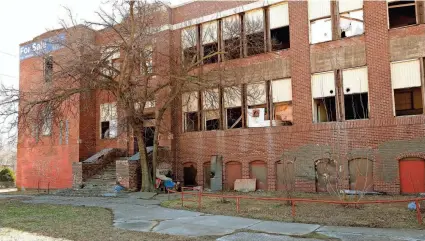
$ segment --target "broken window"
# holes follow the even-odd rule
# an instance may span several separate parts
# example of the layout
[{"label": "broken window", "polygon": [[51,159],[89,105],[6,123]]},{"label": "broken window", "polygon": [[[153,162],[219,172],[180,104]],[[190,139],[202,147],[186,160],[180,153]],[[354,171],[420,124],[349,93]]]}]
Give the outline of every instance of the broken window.
[{"label": "broken window", "polygon": [[271,82],[272,88],[273,110],[273,121],[274,119],[273,125],[292,125],[292,92],[291,79],[283,79],[281,80],[275,80]]},{"label": "broken window", "polygon": [[414,0],[408,1],[407,0],[401,1],[387,0],[388,1],[388,5],[389,27],[391,28],[395,28],[405,26],[412,25],[417,23],[416,16],[416,9],[415,2]]},{"label": "broken window", "polygon": [[256,9],[258,10],[253,10],[245,13],[245,27],[247,55],[248,56],[259,54],[265,52],[264,26],[264,9]]},{"label": "broken window", "polygon": [[270,22],[270,26],[271,46],[273,51],[290,48],[289,24],[288,2],[282,4],[274,5],[269,8]]},{"label": "broken window", "polygon": [[202,24],[202,39],[203,59],[203,63],[206,64],[213,63],[217,63],[218,61],[218,35],[217,37],[218,22],[216,21],[206,23]]},{"label": "broken window", "polygon": [[52,123],[53,115],[52,110],[50,106],[46,106],[43,111],[42,114],[43,121],[42,126],[42,135],[47,136],[51,135],[52,129]]},{"label": "broken window", "polygon": [[330,6],[331,5],[330,0],[309,0],[308,3],[309,10],[310,30],[310,42],[313,44],[332,40],[332,26]]},{"label": "broken window", "polygon": [[197,61],[197,48],[198,30],[197,26],[193,26],[182,30],[182,38],[183,54],[184,62],[188,65],[195,64]]},{"label": "broken window", "polygon": [[227,125],[226,128],[229,129],[242,128],[242,110],[241,91],[241,87],[239,86],[235,86],[233,87],[228,87],[224,88],[223,93],[223,101],[225,110],[226,120]]},{"label": "broken window", "polygon": [[368,118],[368,76],[367,67],[361,67],[363,68],[358,68],[343,70],[343,87],[344,95],[345,117],[346,120],[359,119],[364,119]]},{"label": "broken window", "polygon": [[102,73],[107,76],[115,76],[120,67],[120,63],[119,61],[120,55],[120,51],[119,47],[114,47],[110,46],[108,47],[103,47],[102,50],[102,60],[103,60],[105,64],[102,68]]},{"label": "broken window", "polygon": [[53,57],[51,56],[46,56],[44,59],[44,78],[45,82],[50,82],[52,81],[53,69]]},{"label": "broken window", "polygon": [[140,71],[142,75],[152,74],[153,70],[153,51],[152,46],[146,46],[145,49],[141,55]]},{"label": "broken window", "polygon": [[203,109],[204,125],[204,129],[207,130],[216,130],[220,129],[220,114],[219,107],[220,99],[219,90],[217,89],[211,89],[203,91]]},{"label": "broken window", "polygon": [[335,93],[335,83],[334,72],[325,72],[327,73],[312,74],[312,86],[313,108],[313,121],[317,123],[318,122],[327,122],[336,121],[336,116]]},{"label": "broken window", "polygon": [[354,36],[356,35],[360,35],[364,33],[363,10],[363,0],[339,0],[340,24],[341,38]]},{"label": "broken window", "polygon": [[421,79],[420,62],[417,58],[416,60],[411,60],[391,63],[391,71],[392,87],[394,91],[394,107],[396,116],[411,115],[423,114],[423,108],[421,84]]},{"label": "broken window", "polygon": [[247,87],[247,103],[248,107],[247,112],[247,123],[248,127],[261,127],[270,126],[270,123],[268,111],[269,111],[267,97],[267,86],[265,81],[260,83],[248,84]]},{"label": "broken window", "polygon": [[115,102],[113,103],[105,103],[100,105],[100,111],[101,133],[101,139],[116,138],[117,136],[117,127],[118,129],[117,122],[117,107]]},{"label": "broken window", "polygon": [[199,131],[199,92],[196,91],[192,92],[184,93],[182,97],[182,109],[184,121],[184,131],[187,132],[195,131]]},{"label": "broken window", "polygon": [[223,19],[222,23],[222,34],[224,42],[225,59],[229,59],[227,60],[239,58],[241,57],[241,20],[239,15],[232,15],[234,16],[227,17]]}]

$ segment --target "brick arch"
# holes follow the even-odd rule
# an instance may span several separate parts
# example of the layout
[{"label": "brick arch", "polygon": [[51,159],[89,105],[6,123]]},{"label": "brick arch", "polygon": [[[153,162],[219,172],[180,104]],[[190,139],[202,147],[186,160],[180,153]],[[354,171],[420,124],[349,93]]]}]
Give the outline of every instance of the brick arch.
[{"label": "brick arch", "polygon": [[406,158],[420,158],[424,160],[425,160],[425,153],[419,152],[403,152],[405,153],[401,153],[397,155],[395,159],[397,160],[395,161],[399,161]]},{"label": "brick arch", "polygon": [[225,186],[224,189],[227,190],[233,190],[234,188],[234,183],[236,179],[242,179],[242,163],[238,161],[226,161],[224,165],[225,167],[225,171],[224,169],[225,175],[225,183],[224,181]]},{"label": "brick arch", "polygon": [[265,161],[259,160],[254,160],[249,163],[250,177],[251,178],[256,178],[256,188],[259,189],[264,190],[268,190],[268,169],[267,164]]},{"label": "brick arch", "polygon": [[274,162],[275,168],[276,190],[281,191],[285,191],[294,190],[295,188],[295,162],[291,160],[289,161],[279,160]]}]

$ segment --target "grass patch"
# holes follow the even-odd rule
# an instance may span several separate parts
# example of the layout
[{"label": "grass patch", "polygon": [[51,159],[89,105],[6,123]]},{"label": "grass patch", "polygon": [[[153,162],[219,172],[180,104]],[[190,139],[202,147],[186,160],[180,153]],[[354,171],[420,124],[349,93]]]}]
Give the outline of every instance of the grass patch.
[{"label": "grass patch", "polygon": [[[236,216],[266,220],[290,222],[311,223],[324,225],[347,226],[372,227],[381,228],[402,228],[425,229],[425,224],[419,225],[416,218],[416,212],[407,209],[407,203],[377,204],[368,204],[355,207],[332,204],[314,203],[296,203],[296,215],[294,219],[292,216],[292,207],[284,202],[240,199],[240,213],[236,212],[236,200],[228,197],[226,203],[221,202],[220,198],[202,197],[202,210],[197,210],[198,206],[197,202],[185,202],[183,207],[181,207],[181,200],[164,201],[161,205],[170,208],[199,211],[211,214]],[[300,198],[334,200],[336,197],[324,194],[314,194],[296,193],[293,197]],[[276,197],[284,197],[283,193],[274,193],[268,192],[243,194],[232,192],[226,193],[226,195],[242,195]],[[366,196],[361,200],[381,200],[408,199],[408,197],[402,196]],[[187,198],[196,201],[197,197],[188,197]],[[423,223],[425,223],[425,214],[423,214]],[[425,207],[425,202],[421,205]]]},{"label": "grass patch", "polygon": [[112,227],[113,219],[113,215],[111,211],[107,209],[95,207],[77,207],[65,205],[35,204],[28,204],[15,200],[0,200],[0,218],[1,226],[56,238],[63,238],[78,241],[84,241],[89,240],[93,241],[118,240],[133,240],[154,241],[167,240],[186,241],[196,240],[211,241],[216,239],[206,237],[197,239],[184,237],[142,232],[128,231]]}]

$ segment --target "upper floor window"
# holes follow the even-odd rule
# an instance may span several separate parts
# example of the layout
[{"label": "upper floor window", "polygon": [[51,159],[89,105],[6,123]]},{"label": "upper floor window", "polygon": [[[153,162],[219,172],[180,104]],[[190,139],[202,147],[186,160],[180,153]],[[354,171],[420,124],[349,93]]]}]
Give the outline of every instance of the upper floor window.
[{"label": "upper floor window", "polygon": [[368,74],[367,67],[360,67],[362,68],[343,69],[342,73],[344,100],[345,120],[360,119],[364,119],[368,118],[369,111],[368,108]]},{"label": "upper floor window", "polygon": [[50,106],[46,106],[43,110],[42,115],[42,134],[43,136],[47,136],[51,135],[52,131],[52,124],[53,114],[52,110]]},{"label": "upper floor window", "polygon": [[199,108],[199,93],[198,91],[194,91],[192,92],[188,92],[183,94],[182,97],[182,106],[184,131],[186,132],[197,131],[200,129],[199,126],[199,115],[200,117]]},{"label": "upper floor window", "polygon": [[356,35],[360,35],[364,33],[363,8],[363,0],[338,0],[339,5],[340,21],[339,19],[340,27],[340,38],[355,36]]},{"label": "upper floor window", "polygon": [[118,60],[120,57],[120,52],[119,47],[104,47],[102,50],[102,60],[106,62],[102,69],[102,73],[105,75],[110,76],[116,76],[117,72],[118,71],[120,67],[120,63]]},{"label": "upper floor window", "polygon": [[218,21],[213,21],[202,24],[201,27],[202,31],[201,32],[202,45],[200,46],[202,47],[203,61],[204,64],[213,63],[217,63],[218,61],[218,30]]},{"label": "upper floor window", "polygon": [[44,61],[43,66],[44,74],[44,78],[45,82],[50,82],[52,81],[53,71],[53,57],[51,56],[47,56],[42,60]]},{"label": "upper floor window", "polygon": [[395,116],[412,115],[423,114],[422,85],[421,78],[420,61],[417,59],[411,60],[395,62],[391,63],[391,79],[394,97],[394,108]]},{"label": "upper floor window", "polygon": [[290,48],[289,24],[288,2],[283,4],[273,5],[269,7],[269,18],[270,22],[269,23],[271,42],[271,50],[273,51]]},{"label": "upper floor window", "polygon": [[203,107],[203,111],[202,115],[204,120],[203,126],[204,124],[204,130],[216,130],[220,129],[220,108],[219,110],[220,96],[219,89],[215,88],[216,89],[211,89],[203,91],[202,99]]},{"label": "upper floor window", "polygon": [[332,30],[331,9],[331,5],[330,0],[309,0],[308,3],[309,18],[310,24],[310,43],[314,44],[317,43],[324,42],[332,40]]},{"label": "upper floor window", "polygon": [[112,103],[105,103],[100,105],[100,128],[101,136],[100,134],[101,139],[116,138],[117,136],[118,123],[117,120],[118,116],[117,115],[117,107],[116,102]]},{"label": "upper floor window", "polygon": [[182,40],[183,58],[185,63],[188,64],[193,64],[197,62],[197,51],[198,31],[198,27],[196,26],[192,26],[182,30]]},{"label": "upper floor window", "polygon": [[224,57],[229,60],[232,59],[240,58],[241,56],[242,45],[241,44],[241,20],[240,15],[234,15],[229,17],[223,18],[222,23],[222,36],[224,43]]},{"label": "upper floor window", "polygon": [[311,78],[312,83],[311,88],[312,88],[313,108],[313,121],[317,123],[320,122],[329,122],[336,121],[336,115],[335,82],[335,76],[334,72],[327,72],[321,73],[313,74]]},{"label": "upper floor window", "polygon": [[264,9],[258,9],[246,12],[244,16],[244,25],[246,44],[246,56],[256,55],[265,52],[264,17]]},{"label": "upper floor window", "polygon": [[405,0],[401,1],[391,0],[387,0],[388,4],[389,29],[390,28],[395,28],[405,26],[412,25],[417,23],[416,14],[416,5],[415,0]]},{"label": "upper floor window", "polygon": [[146,46],[143,52],[142,54],[141,52],[141,57],[140,70],[141,74],[145,75],[148,74],[152,74],[153,72],[153,50],[152,46],[148,45],[150,46]]}]

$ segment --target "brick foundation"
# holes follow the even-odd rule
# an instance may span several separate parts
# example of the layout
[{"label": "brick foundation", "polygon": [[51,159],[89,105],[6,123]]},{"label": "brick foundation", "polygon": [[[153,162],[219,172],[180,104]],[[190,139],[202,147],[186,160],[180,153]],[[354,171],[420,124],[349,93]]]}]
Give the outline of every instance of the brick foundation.
[{"label": "brick foundation", "polygon": [[140,189],[141,171],[140,161],[118,160],[116,162],[116,172],[117,182],[122,186],[126,188],[127,190],[136,191]]}]

